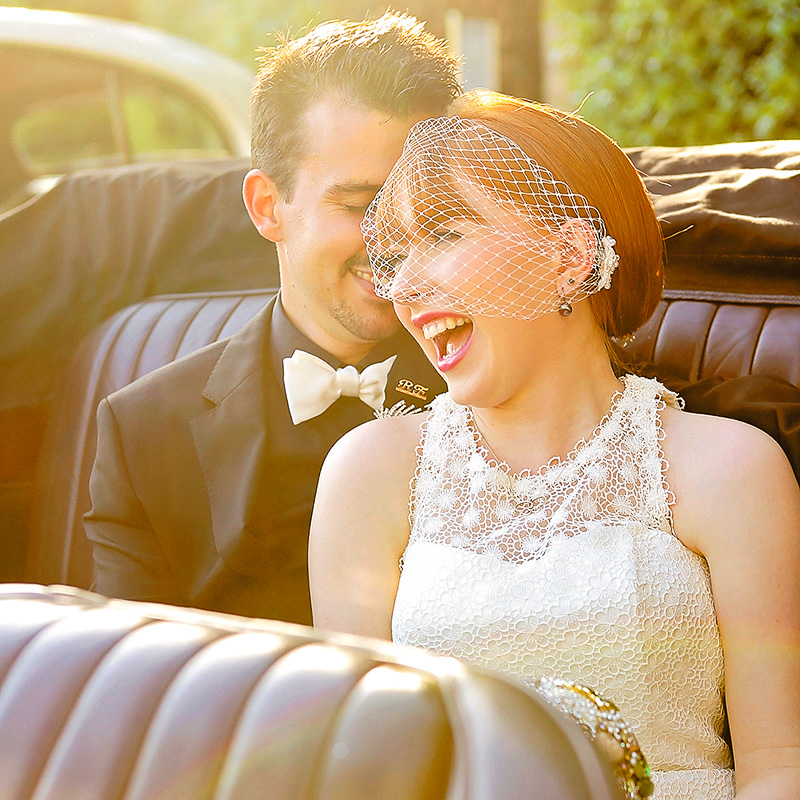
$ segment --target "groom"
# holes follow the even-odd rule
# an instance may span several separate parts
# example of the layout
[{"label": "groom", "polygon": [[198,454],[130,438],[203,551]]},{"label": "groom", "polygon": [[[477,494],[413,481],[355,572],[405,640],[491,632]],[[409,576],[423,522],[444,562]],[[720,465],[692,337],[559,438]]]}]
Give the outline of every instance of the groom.
[{"label": "groom", "polygon": [[283,44],[263,57],[252,98],[252,169],[244,179],[243,195],[250,216],[259,233],[277,245],[281,286],[279,294],[237,334],[148,375],[102,401],[98,411],[98,447],[90,484],[92,507],[85,520],[87,534],[94,546],[97,591],[105,595],[185,605],[232,613],[311,623],[306,554],[309,522],[318,473],[327,451],[342,434],[388,408],[397,413],[424,407],[445,385],[398,322],[389,303],[375,296],[359,225],[363,214],[400,153],[409,128],[419,120],[441,114],[458,91],[455,64],[443,45],[410,16],[389,13],[374,22],[327,22],[302,38]]}]

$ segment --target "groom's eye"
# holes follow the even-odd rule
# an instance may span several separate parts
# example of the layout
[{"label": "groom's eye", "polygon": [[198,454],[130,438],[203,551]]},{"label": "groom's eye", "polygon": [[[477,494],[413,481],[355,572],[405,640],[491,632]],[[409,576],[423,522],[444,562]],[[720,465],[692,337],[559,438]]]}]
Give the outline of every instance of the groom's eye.
[{"label": "groom's eye", "polygon": [[370,203],[364,204],[355,204],[343,203],[342,206],[347,213],[358,214],[363,215],[368,207]]}]

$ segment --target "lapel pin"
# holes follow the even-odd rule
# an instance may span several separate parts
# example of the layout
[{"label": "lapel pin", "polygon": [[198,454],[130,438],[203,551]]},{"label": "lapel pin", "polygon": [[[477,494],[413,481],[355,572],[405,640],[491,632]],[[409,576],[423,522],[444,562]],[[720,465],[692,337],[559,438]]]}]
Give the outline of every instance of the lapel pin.
[{"label": "lapel pin", "polygon": [[416,398],[424,400],[427,399],[428,387],[415,384],[411,381],[407,380],[400,380],[396,387],[396,391]]}]

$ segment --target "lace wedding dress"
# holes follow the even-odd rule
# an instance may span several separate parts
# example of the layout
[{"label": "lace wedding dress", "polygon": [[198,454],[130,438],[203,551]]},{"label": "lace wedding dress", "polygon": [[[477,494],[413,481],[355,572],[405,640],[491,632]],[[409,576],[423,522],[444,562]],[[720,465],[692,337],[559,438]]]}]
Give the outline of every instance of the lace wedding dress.
[{"label": "lace wedding dress", "polygon": [[588,440],[580,442],[568,457],[551,461],[539,471],[512,474],[482,446],[469,409],[455,404],[447,394],[436,399],[423,431],[411,497],[411,536],[404,555],[392,623],[394,641],[457,657],[482,667],[504,671],[533,686],[540,677],[556,677],[589,687],[617,705],[653,769],[654,794],[657,800],[729,800],[735,793],[730,751],[723,738],[723,660],[706,561],[685,547],[672,533],[670,503],[675,501],[666,483],[659,414],[665,403],[677,405],[677,397],[656,381],[627,375],[608,413]]}]

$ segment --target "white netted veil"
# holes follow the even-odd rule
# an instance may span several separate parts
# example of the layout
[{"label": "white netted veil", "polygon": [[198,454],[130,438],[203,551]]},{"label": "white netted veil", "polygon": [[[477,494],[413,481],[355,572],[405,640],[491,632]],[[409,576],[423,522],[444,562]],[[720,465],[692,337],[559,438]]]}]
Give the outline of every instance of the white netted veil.
[{"label": "white netted veil", "polygon": [[[365,213],[362,229],[374,278],[376,295],[400,302],[410,292],[432,304],[442,304],[466,314],[533,319],[568,302],[576,302],[609,285],[619,259],[598,209],[532,159],[515,143],[478,120],[442,116],[420,122],[411,129],[400,158],[391,171],[384,186]],[[576,238],[582,238],[589,263],[579,279],[564,277],[564,252]]]}]

